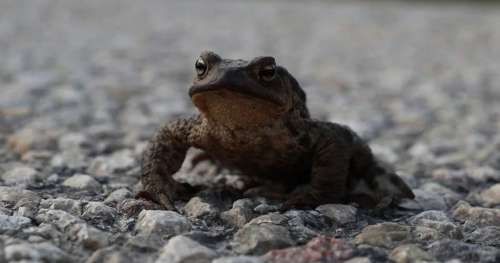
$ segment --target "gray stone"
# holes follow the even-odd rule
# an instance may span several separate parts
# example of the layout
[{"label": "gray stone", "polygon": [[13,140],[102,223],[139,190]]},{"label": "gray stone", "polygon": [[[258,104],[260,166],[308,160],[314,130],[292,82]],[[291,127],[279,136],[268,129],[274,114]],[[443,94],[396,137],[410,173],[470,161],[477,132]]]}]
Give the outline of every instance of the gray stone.
[{"label": "gray stone", "polygon": [[258,205],[254,208],[254,212],[258,213],[259,214],[266,214],[278,211],[279,209],[279,207],[275,205],[271,205],[264,203]]},{"label": "gray stone", "polygon": [[110,193],[104,201],[104,203],[108,205],[111,204],[117,204],[128,198],[132,197],[133,196],[132,192],[125,188],[120,188]]},{"label": "gray stone", "polygon": [[51,166],[58,167],[67,167],[71,169],[79,170],[87,166],[87,160],[86,156],[80,149],[70,148],[71,149],[66,149],[59,153],[53,156],[50,162]]},{"label": "gray stone", "polygon": [[248,223],[235,234],[233,238],[234,250],[239,253],[261,255],[272,249],[277,249],[287,247],[294,244],[289,231],[283,224],[287,221],[286,217],[276,214],[270,214],[259,217],[252,220]]},{"label": "gray stone", "polygon": [[246,256],[233,256],[231,257],[224,257],[213,260],[212,263],[265,263],[265,261],[264,261],[258,257]]},{"label": "gray stone", "polygon": [[480,195],[482,199],[486,206],[493,206],[500,205],[500,183],[498,183],[494,185],[483,191],[482,191]]},{"label": "gray stone", "polygon": [[354,207],[349,205],[335,204],[326,204],[317,207],[316,210],[325,216],[329,218],[334,222],[340,225],[345,225],[343,224],[351,223],[356,221],[356,217],[357,209]]},{"label": "gray stone", "polygon": [[[462,234],[461,229],[455,224],[451,221],[445,213],[441,211],[429,210],[431,211],[425,211],[421,213],[410,218],[409,222],[413,225],[419,226],[421,228],[417,228],[417,239],[429,241],[430,240],[435,240],[442,237],[446,237],[454,239],[462,239]],[[438,231],[436,233],[428,228]]]},{"label": "gray stone", "polygon": [[85,220],[94,222],[98,224],[107,225],[111,225],[117,217],[117,213],[116,209],[108,206],[101,202],[88,202],[85,206],[83,210],[82,216]]},{"label": "gray stone", "polygon": [[105,247],[109,244],[109,238],[110,238],[109,234],[96,228],[85,223],[79,223],[72,226],[68,232],[68,235],[76,239],[84,248],[93,251]]},{"label": "gray stone", "polygon": [[74,259],[68,254],[59,248],[50,243],[44,242],[45,243],[30,244],[26,243],[16,244],[9,245],[5,247],[5,255],[6,259],[10,262],[53,262],[57,263],[74,262]]},{"label": "gray stone", "polygon": [[473,207],[465,201],[460,201],[455,207],[453,213],[453,217],[457,220],[473,226],[473,227],[494,226],[500,226],[500,209],[485,208],[479,207]]},{"label": "gray stone", "polygon": [[434,192],[427,191],[419,189],[417,189],[413,190],[413,191],[415,195],[415,200],[418,204],[421,210],[444,210],[448,209],[448,205],[445,199],[440,195]]},{"label": "gray stone", "polygon": [[40,209],[38,214],[36,217],[37,221],[55,225],[57,228],[63,232],[67,231],[74,225],[80,223],[84,223],[82,219],[62,210]]},{"label": "gray stone", "polygon": [[88,173],[97,176],[109,176],[122,171],[132,168],[137,164],[131,150],[124,150],[118,151],[109,156],[100,156],[94,159],[87,170]]},{"label": "gray stone", "polygon": [[369,257],[354,257],[348,260],[344,261],[344,263],[370,263],[372,262]]},{"label": "gray stone", "polygon": [[7,234],[15,232],[20,230],[26,227],[31,225],[31,219],[27,218],[28,217],[16,216],[0,215],[0,234]]},{"label": "gray stone", "polygon": [[487,246],[493,246],[500,247],[500,227],[494,226],[489,226],[477,229],[472,232],[465,235],[465,240],[468,242],[474,243]]},{"label": "gray stone", "polygon": [[219,213],[219,209],[210,202],[197,196],[191,198],[187,204],[182,209],[186,215],[190,218],[212,218],[216,217]]},{"label": "gray stone", "polygon": [[26,206],[29,207],[38,207],[40,200],[40,196],[34,192],[27,190],[22,189],[15,187],[10,187],[0,186],[0,201],[5,202],[16,207]]},{"label": "gray stone", "polygon": [[231,225],[235,226],[239,228],[243,226],[247,223],[253,218],[255,217],[253,210],[239,207],[235,207],[231,209],[222,213],[221,214],[220,216],[223,221]]},{"label": "gray stone", "polygon": [[82,204],[83,203],[78,200],[71,199],[65,198],[57,198],[53,199],[46,199],[41,201],[40,204],[40,208],[50,209],[55,210],[62,210],[76,216],[80,216],[82,211]]},{"label": "gray stone", "polygon": [[168,237],[181,234],[191,230],[191,223],[183,216],[177,213],[172,211],[154,210],[144,210],[139,214],[137,222],[135,226],[135,230],[141,235],[145,236],[149,236]]},{"label": "gray stone", "polygon": [[34,169],[28,166],[16,166],[6,172],[2,174],[2,180],[8,185],[31,184],[35,182],[37,180],[38,176],[38,172]]},{"label": "gray stone", "polygon": [[397,263],[403,263],[424,262],[437,262],[433,257],[423,250],[418,246],[414,244],[408,244],[406,245],[402,245],[397,247],[390,252],[389,258]]},{"label": "gray stone", "polygon": [[390,248],[394,247],[398,244],[406,241],[411,240],[411,227],[404,225],[393,223],[379,223],[381,224],[370,225],[365,227],[360,234],[357,235],[354,240],[356,244],[366,244],[379,247]]},{"label": "gray stone", "polygon": [[98,182],[92,177],[88,175],[82,174],[76,174],[71,177],[66,179],[63,183],[64,186],[81,190],[96,191],[100,189],[101,187],[100,183]]},{"label": "gray stone", "polygon": [[161,249],[159,257],[156,262],[159,263],[165,262],[178,263],[209,263],[217,256],[216,252],[210,249],[187,237],[183,236],[175,236],[169,240],[167,244]]},{"label": "gray stone", "polygon": [[331,225],[328,219],[320,214],[318,211],[310,210],[289,210],[284,214],[287,218],[287,223],[289,231],[292,237],[296,242],[300,243],[304,243],[321,234],[328,233]]},{"label": "gray stone", "polygon": [[441,261],[453,259],[459,259],[465,262],[492,262],[490,263],[498,262],[498,258],[500,258],[500,251],[498,248],[483,246],[483,247],[473,244],[468,244],[461,241],[444,239],[444,240],[435,241],[427,247],[430,254],[437,258],[437,260]]}]

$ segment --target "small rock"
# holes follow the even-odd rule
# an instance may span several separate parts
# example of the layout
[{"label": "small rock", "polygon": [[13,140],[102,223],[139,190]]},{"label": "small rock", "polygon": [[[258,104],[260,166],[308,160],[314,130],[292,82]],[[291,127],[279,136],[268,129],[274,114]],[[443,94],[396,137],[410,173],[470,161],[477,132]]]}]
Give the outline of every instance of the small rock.
[{"label": "small rock", "polygon": [[284,215],[288,218],[287,225],[288,223],[288,228],[293,239],[299,243],[305,243],[315,237],[329,230],[331,225],[328,219],[320,214],[318,211],[310,210],[288,210]]},{"label": "small rock", "polygon": [[272,249],[277,249],[287,247],[294,244],[287,227],[280,225],[286,222],[286,217],[276,214],[271,214],[262,216],[254,219],[248,223],[235,234],[233,239],[234,249],[236,252],[244,254],[250,254],[261,255]]},{"label": "small rock", "polygon": [[479,207],[473,207],[465,201],[460,201],[455,207],[453,213],[453,217],[458,220],[474,227],[493,226],[500,226],[500,209],[485,208]]},{"label": "small rock", "polygon": [[191,198],[187,204],[182,209],[189,218],[212,218],[216,217],[219,213],[220,212],[218,208],[206,200],[203,199],[197,196],[196,196],[192,198]]},{"label": "small rock", "polygon": [[104,203],[108,205],[111,204],[117,204],[121,202],[127,198],[129,198],[133,196],[132,192],[125,188],[120,188],[110,193],[104,201]]},{"label": "small rock", "polygon": [[419,189],[418,189],[413,190],[413,191],[415,195],[415,200],[419,205],[421,210],[444,210],[448,209],[448,206],[445,199],[440,195],[436,193]]},{"label": "small rock", "polygon": [[500,258],[500,251],[498,248],[483,246],[472,244],[468,244],[461,241],[444,239],[434,242],[428,246],[428,252],[438,259],[436,260],[443,261],[453,259],[459,259],[465,262],[498,262],[498,258]]},{"label": "small rock", "polygon": [[411,227],[395,223],[379,223],[381,224],[370,225],[365,227],[360,234],[355,237],[355,244],[366,244],[379,247],[390,248],[395,246],[401,242],[405,241],[410,240],[411,236]]},{"label": "small rock", "polygon": [[78,200],[71,199],[65,198],[57,198],[53,199],[46,199],[41,201],[40,204],[40,208],[51,209],[62,210],[76,216],[80,216],[82,211],[82,203]]},{"label": "small rock", "polygon": [[247,223],[253,218],[255,217],[253,210],[239,207],[233,207],[233,208],[229,210],[222,213],[221,214],[221,219],[225,222],[231,225],[235,226],[239,228],[243,226]]},{"label": "small rock", "polygon": [[79,170],[87,166],[87,159],[86,155],[79,149],[71,148],[70,149],[66,149],[57,154],[53,156],[50,162],[51,166],[58,167],[66,167],[70,169],[77,170]]},{"label": "small rock", "polygon": [[167,244],[161,249],[160,255],[156,262],[159,263],[163,262],[180,263],[196,262],[197,263],[210,263],[217,255],[213,250],[208,248],[189,238],[184,236],[175,236],[169,240]]},{"label": "small rock", "polygon": [[161,238],[164,237],[168,237],[181,234],[191,230],[191,223],[183,216],[177,213],[172,211],[156,210],[143,210],[139,215],[138,220],[136,224],[135,229],[139,234],[148,237],[157,237]]},{"label": "small rock", "polygon": [[82,190],[95,191],[99,190],[101,186],[99,182],[98,182],[92,177],[88,175],[82,174],[77,174],[67,179],[63,182],[63,185],[68,187],[77,189]]},{"label": "small rock", "polygon": [[74,216],[67,212],[60,210],[44,209],[40,209],[36,217],[36,221],[54,225],[63,232],[67,231],[70,227],[76,224],[80,223],[84,223],[84,221],[78,217]]},{"label": "small rock", "polygon": [[127,198],[118,204],[117,207],[119,213],[124,214],[128,217],[134,217],[138,216],[141,211],[145,210],[161,210],[162,208],[161,206],[153,202],[141,199],[129,198]]},{"label": "small rock", "polygon": [[96,251],[89,257],[85,263],[120,263],[125,262],[130,263],[134,263],[153,262],[152,255],[147,254],[143,253],[135,253],[127,249],[121,249],[117,246],[109,246],[111,247],[102,248]]},{"label": "small rock", "polygon": [[498,183],[483,191],[480,193],[481,198],[485,204],[487,206],[492,207],[490,206],[500,205],[500,183]]},{"label": "small rock", "polygon": [[493,246],[500,247],[500,227],[494,226],[487,226],[489,227],[485,227],[477,229],[470,233],[465,236],[465,241],[482,245],[487,246]]},{"label": "small rock", "polygon": [[26,243],[16,244],[6,246],[4,250],[6,259],[10,262],[24,261],[35,262],[57,262],[61,263],[66,262],[70,263],[75,261],[67,253],[52,244],[46,242],[44,243],[40,243],[30,244]]},{"label": "small rock", "polygon": [[116,152],[109,156],[100,156],[94,159],[87,170],[88,173],[93,175],[100,176],[109,176],[115,173],[121,172],[134,167],[136,163],[135,159],[131,150],[126,149]]},{"label": "small rock", "polygon": [[[412,217],[409,221],[412,225],[418,226],[416,230],[417,234],[417,239],[426,241],[435,240],[443,236],[450,238],[456,239],[460,239],[463,237],[460,229],[456,224],[452,223],[445,213],[441,211],[429,210],[431,211],[425,211],[419,214]],[[433,230],[438,231],[435,234]]]},{"label": "small rock", "polygon": [[55,145],[55,141],[56,135],[53,131],[28,128],[25,128],[7,138],[7,146],[13,151],[21,155],[30,150],[46,150],[51,148]]},{"label": "small rock", "polygon": [[23,206],[35,208],[38,207],[39,203],[41,199],[39,195],[36,193],[28,190],[20,189],[16,187],[10,187],[0,186],[0,201],[6,203],[15,207],[19,207]]},{"label": "small rock", "polygon": [[113,208],[108,206],[101,202],[89,202],[85,207],[82,214],[82,218],[88,221],[91,221],[104,226],[112,224],[117,216],[117,211]]},{"label": "small rock", "polygon": [[408,244],[406,245],[402,245],[397,247],[390,252],[389,258],[397,263],[402,263],[425,262],[435,262],[434,258],[415,244]]},{"label": "small rock", "polygon": [[231,257],[224,257],[213,260],[212,263],[265,263],[265,261],[264,261],[258,257],[246,256],[233,256]]},{"label": "small rock", "polygon": [[343,262],[345,263],[370,263],[372,262],[369,257],[354,257],[346,261]]},{"label": "small rock", "polygon": [[77,241],[83,245],[83,247],[89,250],[96,250],[104,247],[109,244],[109,236],[107,233],[100,230],[94,227],[84,223],[80,223],[71,227],[71,228],[68,232],[69,235],[76,238]]},{"label": "small rock", "polygon": [[31,225],[31,221],[29,218],[21,216],[16,216],[0,215],[0,234],[7,234],[11,233],[16,232],[30,225]]},{"label": "small rock", "polygon": [[2,174],[2,180],[8,185],[30,184],[34,183],[36,180],[38,176],[38,172],[34,169],[28,166],[17,166],[13,168]]},{"label": "small rock", "polygon": [[342,240],[321,236],[310,241],[304,246],[275,250],[269,252],[263,256],[263,259],[270,262],[277,263],[286,263],[291,262],[298,263],[321,262],[339,262],[351,257],[353,253],[353,249],[349,244]]},{"label": "small rock", "polygon": [[318,211],[335,222],[336,223],[340,225],[342,225],[356,221],[356,217],[357,209],[354,207],[349,205],[337,204],[326,204],[318,207],[315,209]]},{"label": "small rock", "polygon": [[278,211],[279,209],[279,207],[275,205],[271,205],[264,203],[257,205],[254,209],[255,212],[259,214],[266,214]]}]

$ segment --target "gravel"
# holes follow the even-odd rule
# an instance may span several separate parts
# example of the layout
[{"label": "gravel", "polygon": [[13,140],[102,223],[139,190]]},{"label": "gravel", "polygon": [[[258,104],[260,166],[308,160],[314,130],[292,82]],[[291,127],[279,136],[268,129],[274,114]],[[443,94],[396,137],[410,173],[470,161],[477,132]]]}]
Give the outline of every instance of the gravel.
[{"label": "gravel", "polygon": [[[167,260],[174,262],[285,262],[295,261],[398,262],[435,261],[464,262],[498,262],[500,258],[500,103],[500,9],[487,4],[459,3],[414,3],[410,1],[210,1],[110,0],[68,1],[40,0],[25,6],[22,1],[0,1],[0,171],[0,262],[151,262]],[[309,107],[314,118],[347,124],[365,138],[379,157],[393,165],[415,192],[416,199],[384,210],[366,210],[347,204],[325,204],[314,210],[279,211],[281,204],[262,198],[248,198],[218,190],[203,191],[188,202],[176,202],[177,211],[164,211],[156,204],[134,198],[141,186],[139,180],[142,151],[156,129],[166,121],[195,112],[187,94],[196,57],[204,49],[213,50],[225,57],[238,58],[272,55],[296,77],[307,92]],[[186,182],[216,186],[226,183],[242,186],[233,171],[220,171],[208,161],[190,172],[188,163],[176,176]]]}]

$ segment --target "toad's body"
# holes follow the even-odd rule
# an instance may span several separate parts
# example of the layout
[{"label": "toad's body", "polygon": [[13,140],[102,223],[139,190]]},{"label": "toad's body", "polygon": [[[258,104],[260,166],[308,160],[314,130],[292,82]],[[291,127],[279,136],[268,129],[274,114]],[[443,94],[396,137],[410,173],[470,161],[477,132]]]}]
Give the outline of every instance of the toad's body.
[{"label": "toad's body", "polygon": [[[331,202],[356,202],[362,206],[371,207],[398,201],[403,198],[413,198],[413,193],[396,174],[376,161],[367,145],[348,127],[337,124],[317,121],[310,119],[306,104],[306,96],[294,78],[282,67],[276,65],[273,57],[260,57],[250,61],[222,59],[212,52],[204,52],[196,64],[197,75],[189,92],[194,105],[200,110],[200,115],[175,121],[163,127],[152,140],[145,154],[142,180],[145,194],[168,209],[174,209],[173,201],[179,198],[185,198],[189,187],[172,180],[172,176],[180,167],[190,146],[202,149],[215,160],[225,167],[239,170],[254,181],[264,183],[268,192],[281,192],[286,199],[285,207],[308,207]],[[295,190],[302,184],[301,191]]]}]

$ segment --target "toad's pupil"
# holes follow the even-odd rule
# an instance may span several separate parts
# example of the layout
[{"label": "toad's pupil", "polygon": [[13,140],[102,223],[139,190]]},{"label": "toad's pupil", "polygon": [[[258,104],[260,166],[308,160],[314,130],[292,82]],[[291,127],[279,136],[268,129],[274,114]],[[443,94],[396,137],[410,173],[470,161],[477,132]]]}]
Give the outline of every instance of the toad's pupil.
[{"label": "toad's pupil", "polygon": [[271,65],[264,67],[260,72],[259,74],[262,80],[269,81],[273,79],[276,73],[276,69],[274,65]]},{"label": "toad's pupil", "polygon": [[201,58],[196,61],[195,66],[198,76],[200,76],[204,74],[207,68],[207,67],[204,61]]}]

